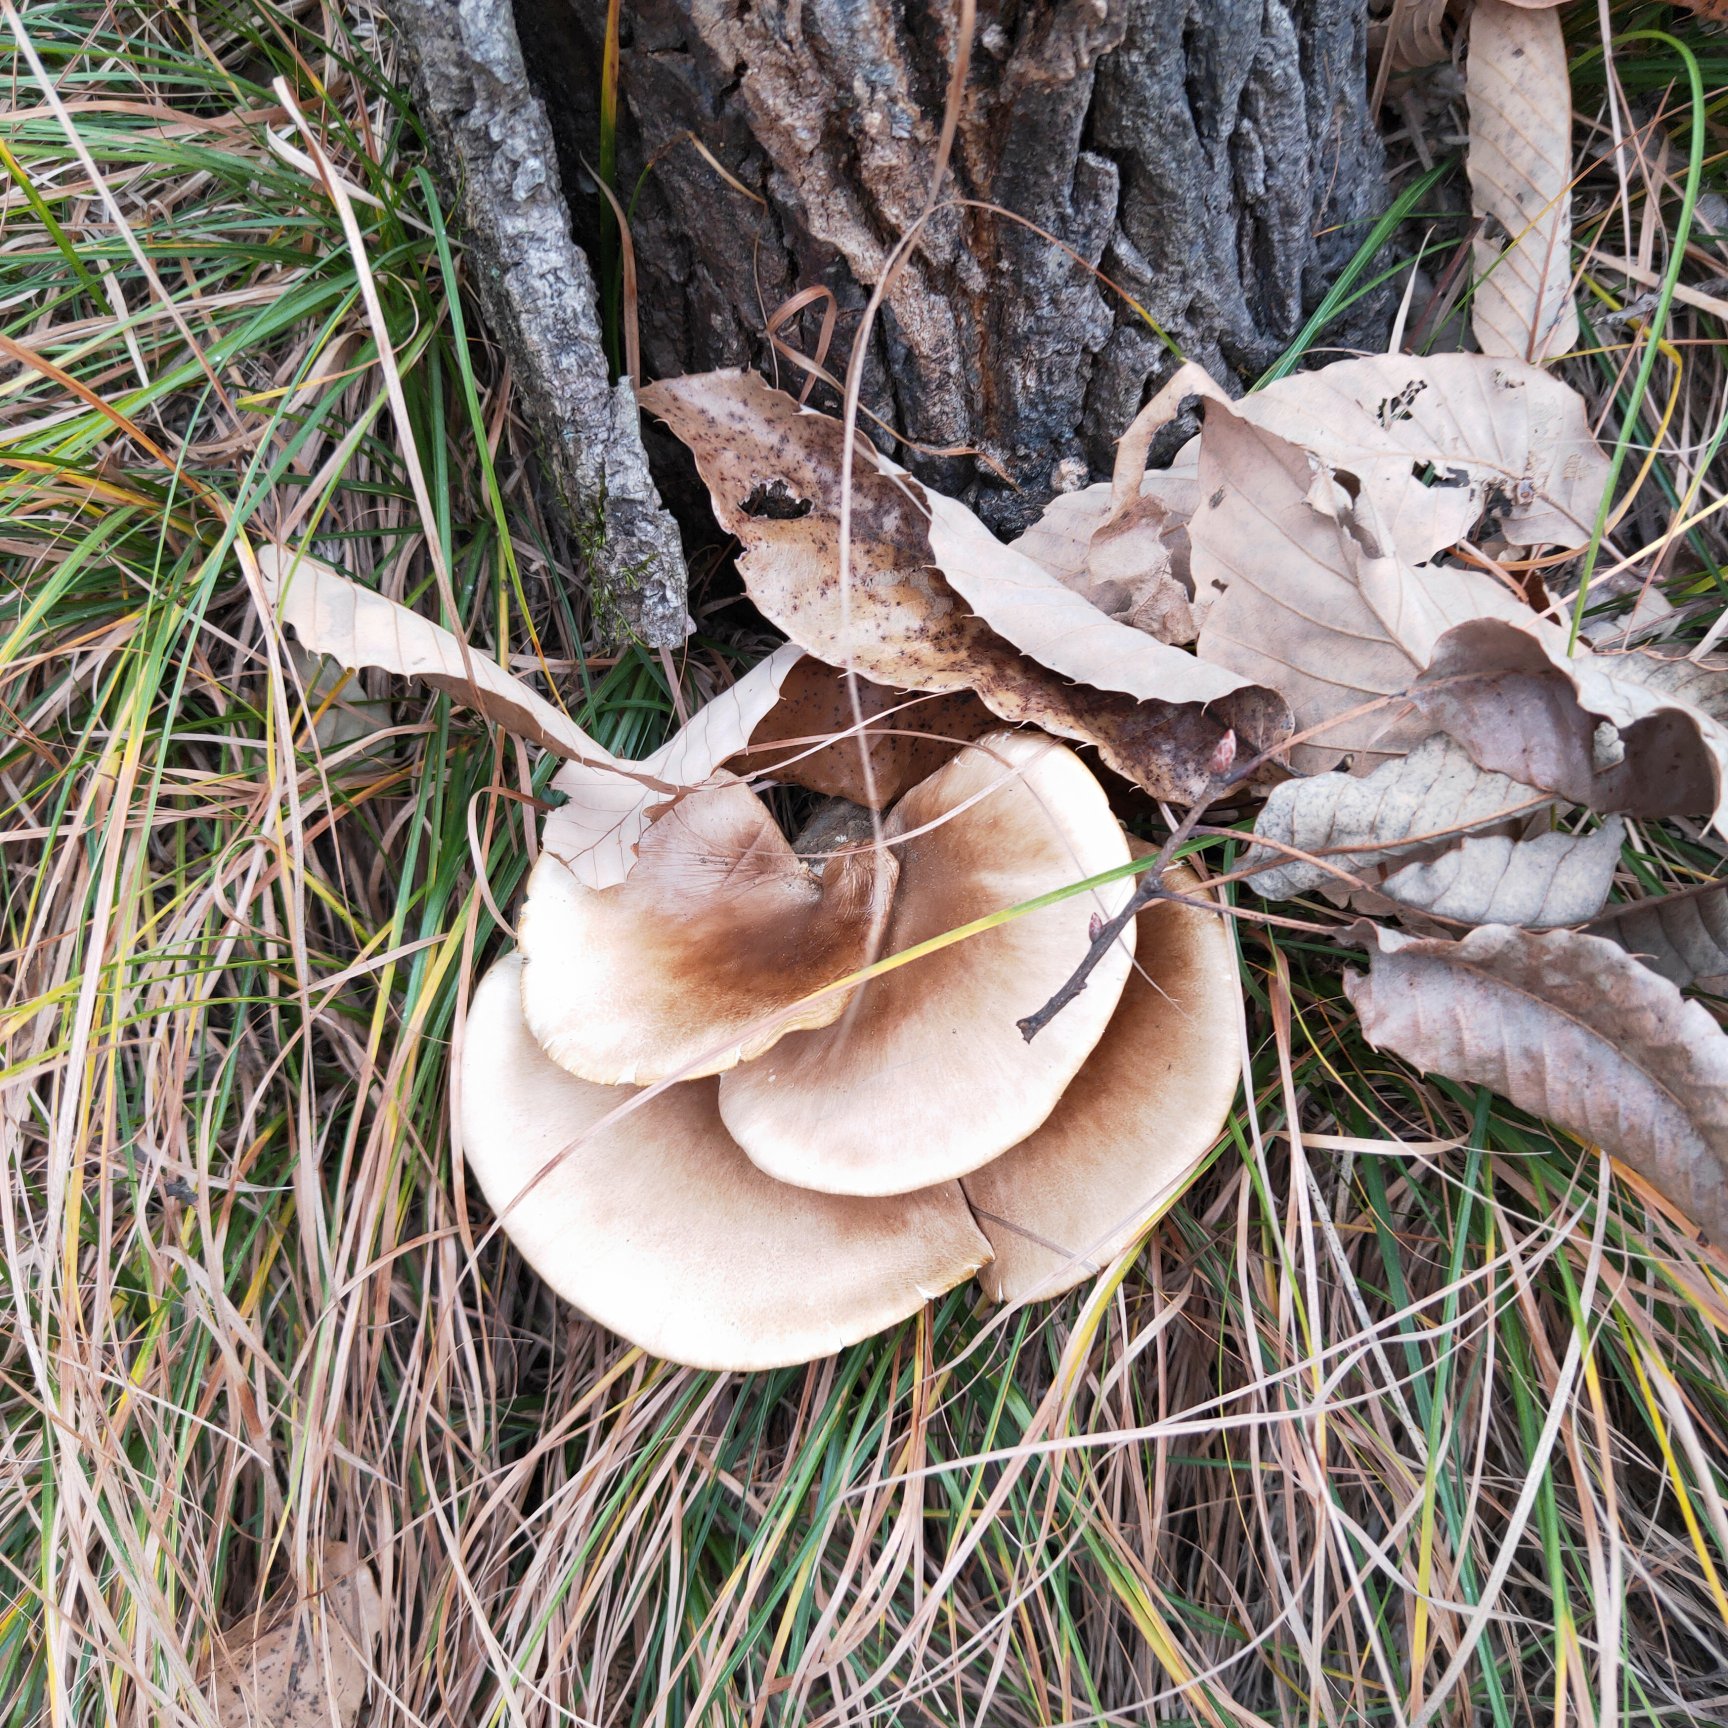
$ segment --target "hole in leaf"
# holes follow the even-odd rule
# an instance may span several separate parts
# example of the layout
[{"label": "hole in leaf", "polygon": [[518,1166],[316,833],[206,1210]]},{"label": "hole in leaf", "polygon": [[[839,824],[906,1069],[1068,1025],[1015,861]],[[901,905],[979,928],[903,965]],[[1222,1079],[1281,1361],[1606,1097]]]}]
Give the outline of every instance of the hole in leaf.
[{"label": "hole in leaf", "polygon": [[812,500],[795,495],[783,479],[775,479],[769,482],[759,482],[742,502],[740,508],[750,516],[777,520],[794,520],[809,514],[812,508]]}]

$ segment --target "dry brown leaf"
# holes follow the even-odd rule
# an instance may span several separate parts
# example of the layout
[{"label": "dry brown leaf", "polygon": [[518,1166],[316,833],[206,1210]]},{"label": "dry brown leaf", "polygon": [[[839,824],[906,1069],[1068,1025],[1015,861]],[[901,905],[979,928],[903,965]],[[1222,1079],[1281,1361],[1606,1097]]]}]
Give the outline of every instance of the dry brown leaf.
[{"label": "dry brown leaf", "polygon": [[1113,513],[1111,485],[1106,482],[1058,497],[1012,546],[1111,617],[1172,644],[1191,642],[1197,630],[1189,581],[1188,519],[1198,502],[1197,469],[1148,470],[1138,499],[1121,516]]},{"label": "dry brown leaf", "polygon": [[1378,45],[1389,72],[1394,74],[1432,65],[1447,59],[1448,52],[1444,29],[1448,0],[1395,0],[1384,22],[1371,26],[1371,31],[1383,39]]},{"label": "dry brown leaf", "polygon": [[1693,985],[1717,995],[1728,993],[1728,889],[1717,888],[1694,894],[1677,894],[1646,901],[1602,918],[1590,932],[1613,941],[1677,986]]},{"label": "dry brown leaf", "polygon": [[1643,651],[1594,655],[1582,644],[1568,657],[1565,633],[1532,617],[1515,623],[1485,617],[1461,625],[1444,635],[1411,695],[1428,721],[1459,740],[1478,764],[1601,812],[1641,816],[1709,814],[1719,828],[1728,814],[1728,727],[1718,716],[1728,699],[1728,672]]},{"label": "dry brown leaf", "polygon": [[1601,651],[1611,651],[1641,644],[1649,645],[1672,634],[1684,616],[1657,587],[1641,588],[1630,610],[1614,615],[1601,615],[1586,621],[1581,632],[1592,648]]},{"label": "dry brown leaf", "polygon": [[[860,743],[844,673],[812,657],[802,655],[782,683],[779,700],[752,732],[748,747],[726,764],[736,773],[766,776],[856,804],[885,808],[910,787],[937,770],[962,743],[978,739],[1001,724],[969,691],[940,696],[889,689],[858,677],[856,694],[866,726],[861,737],[871,768],[868,784],[862,767]],[[819,740],[838,734],[833,743],[821,744]]]},{"label": "dry brown leaf", "polygon": [[367,697],[354,673],[327,656],[312,654],[297,643],[290,643],[290,656],[304,694],[305,705],[313,720],[313,733],[320,750],[329,755],[373,737],[390,727],[392,720],[389,701]]},{"label": "dry brown leaf", "polygon": [[1612,817],[1596,831],[1579,836],[1555,831],[1523,839],[1501,834],[1472,835],[1435,858],[1409,863],[1378,884],[1377,892],[1401,907],[1468,924],[1498,924],[1540,929],[1585,923],[1599,914],[1607,901],[1624,840],[1624,823]]},{"label": "dry brown leaf", "polygon": [[[1473,831],[1539,810],[1551,802],[1547,795],[1477,766],[1460,746],[1439,734],[1420,743],[1408,756],[1386,763],[1365,777],[1332,772],[1275,786],[1255,823],[1255,836],[1331,861],[1358,877],[1402,853],[1448,843]],[[1242,869],[1269,864],[1247,880],[1265,898],[1281,900],[1339,880],[1321,865],[1300,860],[1275,862],[1285,855],[1270,846],[1254,846],[1243,858]]]},{"label": "dry brown leaf", "polygon": [[740,569],[754,602],[791,640],[830,665],[849,666],[883,685],[944,693],[970,688],[1001,718],[1095,745],[1109,765],[1158,796],[1187,804],[1217,789],[1209,764],[1228,730],[1235,730],[1242,754],[1264,751],[1286,734],[1287,709],[1273,693],[1251,687],[1086,608],[1087,653],[1053,640],[1082,602],[1045,573],[988,537],[978,542],[945,511],[945,532],[967,558],[962,580],[978,594],[989,587],[987,564],[1000,560],[1014,570],[992,607],[1075,670],[1055,672],[979,617],[938,565],[931,543],[931,496],[915,481],[879,465],[871,447],[860,446],[853,483],[851,581],[844,595],[837,576],[842,427],[745,372],[722,372],[658,383],[641,392],[643,407],[663,419],[692,450],[721,524],[743,542]]},{"label": "dry brown leaf", "polygon": [[1477,281],[1472,302],[1472,328],[1483,353],[1531,361],[1546,361],[1575,347],[1579,329],[1571,285],[1571,97],[1566,46],[1558,14],[1496,0],[1478,0],[1470,20],[1466,83],[1469,117],[1468,171],[1474,211],[1485,227],[1474,242]]},{"label": "dry brown leaf", "polygon": [[206,1687],[222,1728],[351,1728],[365,1700],[372,1657],[382,1628],[382,1604],[374,1572],[347,1544],[331,1543],[324,1545],[317,1564],[318,1592],[259,1632],[249,1618],[219,1637]]},{"label": "dry brown leaf", "polygon": [[629,874],[645,827],[681,792],[705,784],[726,761],[738,755],[750,741],[757,726],[776,708],[784,680],[800,658],[797,649],[787,644],[774,652],[699,710],[681,730],[643,761],[620,765],[627,773],[587,763],[565,762],[554,775],[550,787],[565,796],[565,802],[549,814],[542,829],[542,845],[569,865],[584,886],[595,889],[615,886]]},{"label": "dry brown leaf", "polygon": [[568,760],[609,765],[616,761],[565,714],[488,658],[483,651],[467,648],[454,634],[371,589],[363,587],[312,555],[264,542],[255,551],[266,594],[308,653],[326,656],[348,670],[371,668],[421,680],[476,709],[495,724]]},{"label": "dry brown leaf", "polygon": [[1490,577],[1475,570],[1413,566],[1399,559],[1367,493],[1355,495],[1322,459],[1220,405],[1209,403],[1199,459],[1203,502],[1190,525],[1196,588],[1219,593],[1200,632],[1199,653],[1246,679],[1276,690],[1289,702],[1298,730],[1313,735],[1290,751],[1294,767],[1322,772],[1351,752],[1367,758],[1401,755],[1434,727],[1413,718],[1403,697],[1448,626],[1485,614],[1517,618],[1528,609]]},{"label": "dry brown leaf", "polygon": [[1464,538],[1496,535],[1516,545],[1582,545],[1590,535],[1608,477],[1608,458],[1592,436],[1586,403],[1577,391],[1541,368],[1486,355],[1456,353],[1425,356],[1387,354],[1344,360],[1275,381],[1228,409],[1349,473],[1372,503],[1400,556],[1418,565]]},{"label": "dry brown leaf", "polygon": [[1288,376],[1233,404],[1200,367],[1185,364],[1142,412],[1122,440],[1113,482],[1058,499],[1015,546],[1108,613],[1170,641],[1185,640],[1189,623],[1201,624],[1230,575],[1228,548],[1211,543],[1200,582],[1191,564],[1189,522],[1204,495],[1196,464],[1205,434],[1168,470],[1142,470],[1150,439],[1196,397],[1217,405],[1217,414],[1244,420],[1338,469],[1393,553],[1417,567],[1472,533],[1492,534],[1516,545],[1577,544],[1587,539],[1606,483],[1608,460],[1592,436],[1585,403],[1575,390],[1538,368],[1472,354],[1367,356]]},{"label": "dry brown leaf", "polygon": [[1201,617],[1194,604],[1186,526],[1198,503],[1198,439],[1191,439],[1168,469],[1147,470],[1146,462],[1153,438],[1196,397],[1227,401],[1225,394],[1200,366],[1185,362],[1138,415],[1119,441],[1111,482],[1057,498],[1014,546],[1108,615],[1169,643],[1192,642]]},{"label": "dry brown leaf", "polygon": [[1487,925],[1456,942],[1414,938],[1365,922],[1355,928],[1371,957],[1369,974],[1346,972],[1346,987],[1370,1044],[1393,1051],[1424,1070],[1487,1086],[1538,1118],[1556,1123],[1621,1160],[1671,1200],[1716,1243],[1728,1246],[1728,1038],[1706,1010],[1612,942],[1568,931],[1537,932]]},{"label": "dry brown leaf", "polygon": [[1011,546],[1004,546],[965,507],[941,494],[925,492],[931,515],[928,532],[932,556],[945,579],[976,615],[1021,652],[1062,677],[1107,692],[1125,694],[1141,701],[1217,704],[1244,690],[1247,681],[1112,617]]}]

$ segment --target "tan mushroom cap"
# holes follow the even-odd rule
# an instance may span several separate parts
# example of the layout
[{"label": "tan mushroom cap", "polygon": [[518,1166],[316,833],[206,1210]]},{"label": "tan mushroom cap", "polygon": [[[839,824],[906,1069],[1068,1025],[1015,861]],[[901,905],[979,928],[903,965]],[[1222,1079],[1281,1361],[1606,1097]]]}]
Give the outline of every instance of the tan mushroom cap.
[{"label": "tan mushroom cap", "polygon": [[544,851],[531,874],[518,932],[524,962],[523,1007],[530,1030],[555,1062],[581,1078],[603,1085],[638,1084],[717,1073],[766,1049],[791,1030],[828,1024],[843,1012],[847,997],[841,991],[788,1012],[799,1000],[867,964],[893,888],[896,865],[890,854],[866,850],[833,860],[818,878],[794,852],[757,796],[729,775],[671,805],[642,836],[636,866],[621,884],[598,890],[587,887],[558,856]]},{"label": "tan mushroom cap", "polygon": [[553,1289],[602,1324],[654,1354],[698,1368],[758,1369],[811,1361],[888,1327],[970,1276],[990,1253],[955,1182],[882,1202],[819,1194],[780,1185],[755,1169],[719,1122],[714,1078],[672,1085],[608,1127],[595,1126],[641,1092],[585,1083],[550,1061],[531,1036],[519,1008],[521,962],[509,954],[487,972],[472,1000],[461,1057],[461,1135],[467,1161],[512,1241]]},{"label": "tan mushroom cap", "polygon": [[[1130,971],[1132,942],[1121,943],[1099,964],[1086,990],[1029,1046],[1016,1026],[1066,981],[1088,949],[1091,916],[1116,911],[1130,887],[1124,884],[1075,895],[904,965],[860,986],[842,1017],[821,1029],[795,1033],[721,1079],[720,1109],[727,1128],[760,1167],[781,1181],[836,1193],[878,1195],[904,1192],[965,1174],[1024,1139],[1047,1117],[1102,1035]],[[885,956],[1129,861],[1128,844],[1099,784],[1073,752],[1038,734],[995,733],[963,752],[903,797],[884,825],[901,867],[882,952]]]},{"label": "tan mushroom cap", "polygon": [[[1227,923],[1214,913],[1161,901],[1140,913],[1136,966],[1104,1037],[1053,1113],[1037,1132],[990,1164],[966,1176],[962,1186],[996,1254],[979,1281],[992,1300],[1046,1299],[1085,1281],[1124,1248],[1168,1199],[1175,1197],[1215,1142],[1233,1104],[1241,1071],[1238,1013],[1240,981]],[[1196,876],[1176,865],[1165,873],[1165,886],[1190,894],[1200,890]]]}]

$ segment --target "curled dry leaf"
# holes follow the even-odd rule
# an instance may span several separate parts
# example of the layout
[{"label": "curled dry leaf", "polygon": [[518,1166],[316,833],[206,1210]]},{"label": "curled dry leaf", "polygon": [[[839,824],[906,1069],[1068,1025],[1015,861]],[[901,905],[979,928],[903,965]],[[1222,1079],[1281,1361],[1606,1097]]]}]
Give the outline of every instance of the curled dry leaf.
[{"label": "curled dry leaf", "polygon": [[222,1728],[348,1728],[357,1718],[365,1698],[370,1667],[382,1625],[382,1604],[374,1572],[347,1544],[329,1543],[322,1548],[317,1569],[318,1593],[258,1631],[250,1618],[218,1638],[206,1689]]},{"label": "curled dry leaf", "polygon": [[1370,24],[1371,48],[1377,49],[1389,73],[1395,74],[1433,65],[1447,59],[1448,51],[1444,29],[1448,0],[1393,0],[1386,19]]},{"label": "curled dry leaf", "polygon": [[1199,460],[1203,503],[1189,526],[1198,590],[1218,592],[1200,634],[1200,655],[1279,692],[1291,705],[1297,729],[1313,735],[1291,749],[1293,766],[1315,772],[1330,768],[1349,752],[1377,758],[1400,755],[1434,728],[1413,718],[1403,697],[1448,626],[1482,615],[1520,617],[1528,610],[1493,578],[1475,570],[1412,566],[1400,558],[1367,492],[1353,492],[1323,459],[1218,404],[1209,404]]},{"label": "curled dry leaf", "polygon": [[[1192,571],[1188,524],[1206,495],[1196,464],[1207,437],[1191,442],[1170,470],[1143,470],[1151,438],[1197,397],[1337,469],[1392,553],[1417,566],[1476,531],[1491,532],[1516,545],[1577,544],[1588,538],[1606,481],[1608,461],[1591,434],[1586,405],[1577,392],[1538,368],[1472,354],[1368,356],[1290,375],[1235,403],[1194,364],[1180,368],[1121,439],[1113,482],[1058,499],[1015,546],[1104,609],[1175,641],[1186,624],[1171,595],[1184,598],[1197,625],[1229,579],[1231,519],[1209,539],[1203,582]],[[1150,607],[1150,617],[1135,619],[1134,606]]]},{"label": "curled dry leaf", "polygon": [[1615,911],[1594,926],[1591,933],[1614,941],[1676,986],[1694,985],[1715,994],[1728,993],[1728,888],[1713,888],[1700,893],[1668,895]]},{"label": "curled dry leaf", "polygon": [[754,729],[778,701],[781,683],[800,656],[791,646],[777,650],[703,708],[668,742],[642,762],[623,761],[596,743],[563,712],[456,635],[308,555],[265,543],[256,552],[267,595],[307,652],[323,655],[347,669],[372,668],[421,680],[461,701],[503,728],[564,758],[551,786],[566,800],[546,821],[543,843],[593,889],[621,882],[632,868],[639,839],[655,812],[685,789],[701,784],[748,743]]},{"label": "curled dry leaf", "polygon": [[1378,892],[1400,906],[1463,923],[1515,925],[1535,930],[1584,923],[1598,915],[1607,901],[1624,839],[1624,823],[1613,817],[1594,832],[1582,835],[1553,832],[1522,839],[1500,834],[1470,836],[1436,858],[1409,863],[1378,885]]},{"label": "curled dry leaf", "polygon": [[1233,729],[1255,753],[1276,745],[1288,724],[1280,698],[1106,618],[1036,565],[997,542],[957,505],[941,500],[860,443],[853,481],[851,578],[845,594],[838,580],[842,424],[807,410],[751,373],[721,372],[663,382],[641,392],[643,407],[663,419],[692,450],[721,524],[744,543],[740,569],[754,602],[792,641],[831,665],[848,666],[889,687],[945,692],[971,689],[1000,717],[1095,745],[1112,767],[1159,796],[1190,803],[1216,791],[1203,767],[1225,733]]},{"label": "curled dry leaf", "polygon": [[612,766],[616,761],[564,713],[451,632],[382,595],[355,582],[308,554],[267,543],[257,546],[256,556],[267,596],[308,653],[326,656],[346,670],[371,668],[418,679],[451,695],[512,733],[569,760]]},{"label": "curled dry leaf", "polygon": [[1179,470],[1149,470],[1135,502],[1119,517],[1112,509],[1112,488],[1107,482],[1057,497],[1012,546],[1110,617],[1172,644],[1191,642],[1198,629],[1189,580],[1188,520],[1198,502],[1198,471],[1192,465]]},{"label": "curled dry leaf", "polygon": [[[779,701],[752,730],[748,745],[726,764],[738,774],[764,775],[855,804],[884,808],[943,764],[961,744],[974,741],[1001,723],[970,691],[941,695],[890,689],[855,675],[858,703],[866,725],[858,735],[845,673],[810,656],[801,656],[781,684]],[[867,751],[871,771],[867,778],[860,756]]]},{"label": "curled dry leaf", "polygon": [[[1446,844],[1469,833],[1548,806],[1549,796],[1504,775],[1483,770],[1452,740],[1437,734],[1417,746],[1407,757],[1388,762],[1364,777],[1331,772],[1274,787],[1255,824],[1255,837],[1327,860],[1357,876],[1405,852]],[[1340,879],[1321,864],[1298,859],[1279,862],[1285,855],[1273,846],[1255,846],[1242,859],[1245,871],[1265,863],[1247,883],[1268,899],[1288,898]]]},{"label": "curled dry leaf", "polygon": [[1728,698],[1728,672],[1639,650],[1616,654],[1591,654],[1583,644],[1569,657],[1564,632],[1531,617],[1517,623],[1482,617],[1447,632],[1410,694],[1427,720],[1459,740],[1477,763],[1595,810],[1637,816],[1708,814],[1720,828],[1728,809],[1724,788],[1728,727],[1717,715]]},{"label": "curled dry leaf", "polygon": [[783,683],[800,657],[796,648],[788,645],[776,650],[693,715],[688,724],[642,761],[605,766],[567,760],[555,774],[550,786],[566,800],[548,816],[542,830],[542,846],[564,862],[587,888],[599,889],[621,883],[632,869],[644,831],[673,798],[689,788],[702,786],[748,745],[756,729],[777,706]]},{"label": "curled dry leaf", "polygon": [[929,542],[938,570],[977,616],[1032,660],[1061,676],[1108,693],[1126,694],[1141,702],[1175,702],[1217,706],[1244,689],[1244,680],[1110,617],[1034,561],[998,541],[965,507],[939,493],[927,492]]},{"label": "curled dry leaf", "polygon": [[1484,926],[1457,942],[1416,938],[1364,922],[1355,929],[1370,954],[1370,972],[1346,974],[1346,989],[1371,1045],[1392,1050],[1424,1070],[1489,1087],[1522,1108],[1602,1147],[1662,1192],[1718,1245],[1728,1245],[1728,1039],[1707,1011],[1614,943],[1568,931],[1533,932],[1497,925]]},{"label": "curled dry leaf", "polygon": [[1044,567],[1060,581],[1112,617],[1169,643],[1191,642],[1199,627],[1189,566],[1187,523],[1198,505],[1197,440],[1191,439],[1168,469],[1147,470],[1146,463],[1152,439],[1195,396],[1223,398],[1223,393],[1200,367],[1186,362],[1139,414],[1119,442],[1112,481],[1058,497],[1015,544],[1016,550]]},{"label": "curled dry leaf", "polygon": [[1566,45],[1557,13],[1498,0],[1477,0],[1470,22],[1466,83],[1469,117],[1468,171],[1474,210],[1485,229],[1473,243],[1478,280],[1472,302],[1472,328],[1483,353],[1531,361],[1549,360],[1577,344],[1578,322],[1571,292],[1571,99]]}]

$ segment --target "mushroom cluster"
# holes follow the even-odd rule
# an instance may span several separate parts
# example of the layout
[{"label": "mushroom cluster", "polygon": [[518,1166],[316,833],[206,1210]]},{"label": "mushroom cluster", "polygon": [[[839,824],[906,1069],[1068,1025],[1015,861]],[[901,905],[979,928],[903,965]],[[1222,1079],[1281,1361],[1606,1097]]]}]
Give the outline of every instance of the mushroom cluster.
[{"label": "mushroom cluster", "polygon": [[[516,950],[496,963],[476,989],[461,1054],[461,1133],[468,1161],[508,1234],[551,1287],[595,1319],[656,1354],[695,1367],[754,1369],[813,1360],[892,1324],[975,1273],[992,1300],[1050,1297],[1097,1273],[1179,1189],[1215,1141],[1239,1081],[1238,983],[1228,932],[1183,866],[1163,879],[1186,898],[1152,901],[1093,972],[1086,989],[1029,1043],[1015,1024],[1063,985],[1087,950],[1094,919],[1118,910],[1132,883],[1063,896],[1061,890],[1128,864],[1135,851],[1092,773],[1070,749],[1035,731],[997,731],[971,741],[899,796],[867,842],[801,856],[746,781],[723,771],[658,811],[624,880],[595,888],[558,853],[552,831],[530,878]],[[857,978],[861,969],[929,943],[929,951]],[[999,920],[993,916],[1048,896],[1051,903]],[[974,923],[985,927],[959,941],[931,942]]]}]

